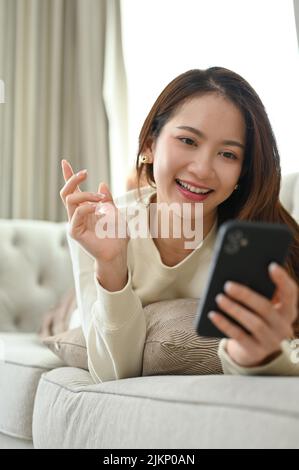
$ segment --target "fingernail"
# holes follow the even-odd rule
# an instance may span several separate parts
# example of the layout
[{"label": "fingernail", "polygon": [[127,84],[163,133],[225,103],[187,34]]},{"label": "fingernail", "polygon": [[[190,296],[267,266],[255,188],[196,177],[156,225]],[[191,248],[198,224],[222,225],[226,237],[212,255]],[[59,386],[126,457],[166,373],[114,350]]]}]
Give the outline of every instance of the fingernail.
[{"label": "fingernail", "polygon": [[77,176],[82,176],[86,174],[87,173],[87,169],[86,169],[79,171],[77,174]]},{"label": "fingernail", "polygon": [[102,192],[98,193],[94,193],[95,196],[102,198],[103,198],[107,195],[104,193],[100,193]]},{"label": "fingernail", "polygon": [[269,266],[269,270],[271,271],[275,270],[278,266],[279,265],[275,262],[271,262]]},{"label": "fingernail", "polygon": [[224,288],[223,286],[225,292],[229,292],[233,286],[233,283],[231,281],[227,281],[226,283],[225,281]]},{"label": "fingernail", "polygon": [[98,201],[102,201],[103,200],[103,196],[99,194],[94,194],[94,199],[95,197]]},{"label": "fingernail", "polygon": [[215,317],[215,312],[212,311],[208,313],[208,318],[213,319],[211,318]]},{"label": "fingernail", "polygon": [[217,303],[222,301],[225,297],[223,294],[219,294],[217,295],[216,295],[215,299]]}]

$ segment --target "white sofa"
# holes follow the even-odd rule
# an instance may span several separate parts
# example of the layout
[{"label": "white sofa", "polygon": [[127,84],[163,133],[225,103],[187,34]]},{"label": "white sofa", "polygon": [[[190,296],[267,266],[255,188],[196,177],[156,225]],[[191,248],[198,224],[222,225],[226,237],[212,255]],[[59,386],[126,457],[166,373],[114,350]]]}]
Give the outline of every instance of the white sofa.
[{"label": "white sofa", "polygon": [[[55,304],[64,291],[73,285],[72,269],[69,256],[64,223],[26,220],[1,220],[0,225],[0,448],[165,448],[299,448],[299,377],[252,377],[219,375],[199,376],[158,376],[133,378],[95,384],[86,370],[67,367],[51,352],[42,345],[36,333],[42,313]],[[299,222],[299,173],[285,176],[281,192],[281,201]]]}]

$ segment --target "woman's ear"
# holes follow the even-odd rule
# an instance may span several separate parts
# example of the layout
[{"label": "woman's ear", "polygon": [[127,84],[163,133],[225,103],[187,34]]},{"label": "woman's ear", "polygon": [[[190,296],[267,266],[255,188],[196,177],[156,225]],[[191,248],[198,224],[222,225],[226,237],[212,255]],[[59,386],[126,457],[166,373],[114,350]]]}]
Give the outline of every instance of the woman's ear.
[{"label": "woman's ear", "polygon": [[149,138],[145,146],[145,148],[144,152],[142,152],[143,154],[148,156],[150,160],[151,163],[155,162],[154,161],[154,155],[156,143],[154,139],[153,138]]}]

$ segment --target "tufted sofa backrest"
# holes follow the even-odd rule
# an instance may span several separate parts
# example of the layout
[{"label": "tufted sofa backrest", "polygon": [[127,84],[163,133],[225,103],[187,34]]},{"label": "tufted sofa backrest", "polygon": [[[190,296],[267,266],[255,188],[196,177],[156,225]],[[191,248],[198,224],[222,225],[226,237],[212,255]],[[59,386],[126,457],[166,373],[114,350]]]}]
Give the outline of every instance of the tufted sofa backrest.
[{"label": "tufted sofa backrest", "polygon": [[72,268],[66,236],[66,223],[57,223],[45,221],[18,219],[0,219],[0,331],[21,331],[26,332],[37,331],[40,325],[42,314],[55,305],[66,290],[73,286],[73,279]]},{"label": "tufted sofa backrest", "polygon": [[299,172],[297,173],[293,173],[283,176],[280,194],[280,199],[284,207],[288,210],[295,220],[299,223]]}]

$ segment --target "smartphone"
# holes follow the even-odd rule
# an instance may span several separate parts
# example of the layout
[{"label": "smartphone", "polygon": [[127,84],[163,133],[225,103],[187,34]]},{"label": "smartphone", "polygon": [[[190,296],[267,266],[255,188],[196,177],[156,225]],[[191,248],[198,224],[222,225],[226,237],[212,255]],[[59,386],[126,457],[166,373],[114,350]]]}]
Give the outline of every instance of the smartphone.
[{"label": "smartphone", "polygon": [[216,295],[223,292],[225,281],[231,280],[247,286],[269,299],[274,295],[275,286],[268,273],[268,265],[273,261],[283,266],[293,236],[289,228],[283,224],[230,220],[221,225],[218,232],[215,245],[215,250],[208,275],[207,284],[202,297],[199,301],[194,323],[197,335],[222,338],[227,336],[217,328],[207,316],[211,310],[217,311],[225,316],[231,321],[241,327],[248,333],[248,331],[229,315],[221,310],[215,300]]}]

